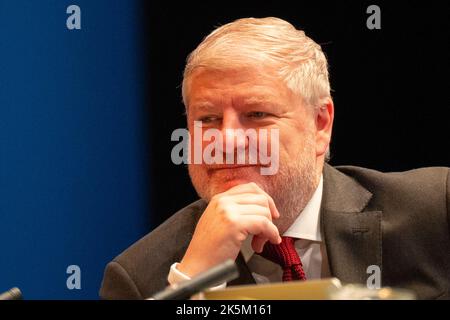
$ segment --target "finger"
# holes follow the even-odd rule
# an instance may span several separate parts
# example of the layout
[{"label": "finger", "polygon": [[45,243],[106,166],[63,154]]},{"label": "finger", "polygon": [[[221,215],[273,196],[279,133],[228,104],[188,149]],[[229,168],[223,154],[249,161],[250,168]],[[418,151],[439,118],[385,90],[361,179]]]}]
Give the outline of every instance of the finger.
[{"label": "finger", "polygon": [[[263,250],[268,240],[268,239],[257,235],[253,237],[252,242],[251,244],[254,251],[258,253],[261,253]],[[270,241],[268,241],[274,244],[277,245],[281,243],[281,238],[276,242],[275,243]]]},{"label": "finger", "polygon": [[280,214],[278,210],[275,205],[274,201],[267,193],[261,194],[247,194],[249,193],[243,195],[246,195],[241,197],[238,196],[238,201],[243,204],[248,203],[253,201],[258,204],[266,206],[270,210],[272,218],[277,220],[280,216]]},{"label": "finger", "polygon": [[229,196],[226,196],[234,201],[239,204],[255,204],[264,206],[268,208],[269,208],[269,201],[266,195],[253,193],[242,193],[238,194]]},{"label": "finger", "polygon": [[274,201],[271,196],[267,195],[269,203],[269,207],[271,212],[274,219],[278,219],[280,216],[280,214],[274,202]]},{"label": "finger", "polygon": [[258,194],[266,196],[268,201],[269,207],[272,213],[272,217],[277,220],[280,216],[280,214],[278,210],[272,197],[268,194],[254,182],[250,182],[252,183],[248,183],[235,186],[222,194],[230,195],[251,194]]},{"label": "finger", "polygon": [[277,228],[270,220],[265,217],[256,215],[241,215],[241,225],[245,230],[247,232],[253,235],[256,235],[260,237],[264,238],[268,240],[272,243],[281,243],[281,238]]},{"label": "finger", "polygon": [[260,237],[258,236],[254,236],[251,243],[252,247],[255,252],[260,253],[262,252],[265,244],[268,240],[265,238]]},{"label": "finger", "polygon": [[254,215],[263,216],[269,220],[272,221],[272,216],[269,208],[264,206],[251,204],[246,204],[248,205],[238,205],[236,206],[236,210],[235,212],[242,215]]}]

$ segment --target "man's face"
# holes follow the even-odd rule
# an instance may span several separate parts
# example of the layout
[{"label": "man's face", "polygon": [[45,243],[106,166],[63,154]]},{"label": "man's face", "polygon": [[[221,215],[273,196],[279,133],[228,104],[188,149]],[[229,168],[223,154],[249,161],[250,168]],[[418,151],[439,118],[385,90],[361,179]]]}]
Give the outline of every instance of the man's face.
[{"label": "man's face", "polygon": [[[261,175],[261,163],[240,165],[220,164],[189,164],[189,171],[193,184],[200,196],[208,201],[216,194],[223,192],[236,185],[250,182],[254,182],[274,198],[275,203],[282,216],[279,220],[279,227],[284,227],[284,219],[286,224],[291,223],[292,218],[297,216],[309,200],[317,184],[314,113],[310,106],[305,106],[302,99],[287,88],[283,81],[275,75],[275,71],[266,67],[249,67],[244,69],[225,71],[208,70],[201,68],[196,69],[189,78],[187,96],[187,120],[190,133],[194,134],[194,121],[201,121],[203,130],[214,128],[220,131],[225,142],[227,138],[227,129],[254,129],[259,132],[263,129],[279,129],[279,141],[271,141],[269,133],[267,140],[269,152],[271,144],[278,144],[279,170],[273,175]],[[201,148],[205,148],[204,142]],[[190,147],[194,148],[193,142]]]}]

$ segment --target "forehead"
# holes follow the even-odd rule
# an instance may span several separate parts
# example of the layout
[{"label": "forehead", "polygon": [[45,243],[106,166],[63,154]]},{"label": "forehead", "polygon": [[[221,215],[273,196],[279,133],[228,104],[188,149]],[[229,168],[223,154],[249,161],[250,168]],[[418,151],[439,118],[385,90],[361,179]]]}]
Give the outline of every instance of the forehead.
[{"label": "forehead", "polygon": [[219,70],[200,68],[196,69],[189,77],[187,89],[187,101],[188,105],[199,104],[204,105],[217,100],[231,99],[235,101],[243,100],[248,104],[254,104],[283,99],[291,99],[292,93],[278,75],[275,70],[265,67],[246,67],[244,68],[225,70]]}]

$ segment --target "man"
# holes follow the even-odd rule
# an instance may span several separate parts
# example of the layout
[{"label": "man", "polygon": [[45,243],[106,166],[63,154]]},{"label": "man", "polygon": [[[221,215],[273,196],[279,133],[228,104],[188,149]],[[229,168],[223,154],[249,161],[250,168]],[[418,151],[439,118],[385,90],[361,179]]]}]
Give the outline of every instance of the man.
[{"label": "man", "polygon": [[152,232],[128,249],[107,266],[100,294],[105,299],[140,299],[148,297],[172,283],[188,279],[228,259],[235,259],[240,269],[240,278],[225,285],[323,278],[333,276],[344,282],[365,284],[369,275],[366,270],[375,266],[381,270],[381,284],[414,290],[419,298],[450,298],[450,241],[449,218],[450,196],[448,168],[431,168],[388,174],[351,166],[334,168],[326,164],[334,116],[326,59],[319,45],[287,22],[276,18],[252,19],[241,19],[216,29],[190,55],[185,69],[182,92],[187,114],[189,132],[194,132],[196,123],[201,123],[201,130],[217,129],[227,141],[236,141],[233,151],[225,148],[214,152],[227,154],[237,150],[249,152],[249,139],[238,140],[235,134],[239,129],[278,130],[279,139],[265,139],[268,145],[277,147],[278,171],[271,175],[260,174],[264,164],[207,162],[189,164],[189,173],[193,184],[201,199],[181,210]]}]

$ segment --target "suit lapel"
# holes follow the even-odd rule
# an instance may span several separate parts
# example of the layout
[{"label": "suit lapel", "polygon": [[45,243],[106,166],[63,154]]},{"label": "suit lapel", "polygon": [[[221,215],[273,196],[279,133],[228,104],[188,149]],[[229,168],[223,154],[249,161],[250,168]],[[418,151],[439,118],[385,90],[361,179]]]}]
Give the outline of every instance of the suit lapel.
[{"label": "suit lapel", "polygon": [[353,179],[330,166],[325,164],[324,171],[324,185],[321,210],[321,225],[327,252],[331,275],[338,278],[343,282],[352,283],[365,283],[370,275],[367,272],[367,268],[372,265],[382,268],[381,239],[381,211],[365,211],[372,194]]}]

